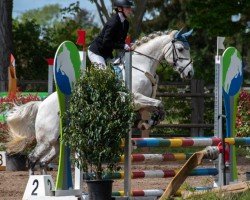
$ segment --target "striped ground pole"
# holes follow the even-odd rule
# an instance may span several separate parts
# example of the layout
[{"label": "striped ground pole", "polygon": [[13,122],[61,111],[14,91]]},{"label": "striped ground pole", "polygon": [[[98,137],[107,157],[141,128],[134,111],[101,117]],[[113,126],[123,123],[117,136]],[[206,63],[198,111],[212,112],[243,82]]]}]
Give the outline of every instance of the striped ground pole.
[{"label": "striped ground pole", "polygon": [[[131,192],[131,196],[134,197],[159,197],[163,195],[164,190],[160,189],[147,189],[145,190],[132,190]],[[124,191],[115,191],[111,193],[114,198],[115,196],[118,197],[125,196]],[[208,191],[214,188],[210,187],[195,187],[194,190],[199,191]],[[175,194],[175,196],[181,196],[181,190],[178,190]]]},{"label": "striped ground pole", "polygon": [[[166,178],[173,177],[177,174],[179,170],[140,170],[138,171],[132,171],[131,174],[131,179],[154,178]],[[192,170],[189,175],[192,176],[206,176],[213,175],[213,176],[218,174],[218,170],[215,168],[197,168],[193,170]],[[124,172],[116,172],[112,173],[108,173],[103,175],[103,179],[124,179]]]},{"label": "striped ground pole", "polygon": [[[221,141],[221,139],[217,137],[208,138],[202,137],[203,138],[199,137],[200,138],[175,138],[171,139],[157,138],[133,138],[132,141],[133,146],[140,147],[191,147],[198,146],[196,147],[209,146],[217,146]],[[225,138],[225,142],[231,145],[237,145],[250,146],[250,137],[243,137],[241,138]]]},{"label": "striped ground pole", "polygon": [[[162,195],[164,191],[160,189],[149,189],[147,190],[132,190],[131,192],[131,196],[135,197],[142,196],[148,197],[152,196],[154,197],[158,197]],[[115,191],[117,192],[112,192],[112,196],[125,196],[124,193],[124,191]]]},{"label": "striped ground pole", "polygon": [[[193,154],[191,153],[186,153],[188,154],[182,153],[165,153],[163,154],[133,154],[131,155],[131,159],[132,163],[145,162],[160,162],[173,161],[186,160],[190,158]],[[120,159],[120,163],[124,163],[124,154]]]}]

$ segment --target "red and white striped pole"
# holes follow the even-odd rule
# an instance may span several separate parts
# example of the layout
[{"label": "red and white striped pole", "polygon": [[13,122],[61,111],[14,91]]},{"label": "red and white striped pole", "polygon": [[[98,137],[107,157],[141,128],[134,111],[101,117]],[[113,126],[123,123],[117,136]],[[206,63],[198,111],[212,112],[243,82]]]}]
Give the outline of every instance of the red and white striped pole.
[{"label": "red and white striped pole", "polygon": [[[81,29],[77,30],[78,37],[76,43],[79,45],[83,46],[82,56],[80,53],[81,63],[82,61],[82,66],[81,66],[83,71],[87,70],[86,69],[86,32],[87,31]],[[75,167],[75,181],[74,188],[77,189],[82,189],[83,182],[82,177],[83,175],[81,170],[76,166]],[[75,157],[77,158],[78,156],[76,153]]]},{"label": "red and white striped pole", "polygon": [[53,92],[53,69],[54,59],[52,58],[48,58],[47,60],[46,58],[48,65],[48,94],[54,93]]},{"label": "red and white striped pole", "polygon": [[80,29],[78,30],[77,31],[78,37],[76,43],[79,45],[83,46],[83,48],[82,55],[80,55],[82,63],[82,69],[85,70],[86,68],[86,31],[81,29]]}]

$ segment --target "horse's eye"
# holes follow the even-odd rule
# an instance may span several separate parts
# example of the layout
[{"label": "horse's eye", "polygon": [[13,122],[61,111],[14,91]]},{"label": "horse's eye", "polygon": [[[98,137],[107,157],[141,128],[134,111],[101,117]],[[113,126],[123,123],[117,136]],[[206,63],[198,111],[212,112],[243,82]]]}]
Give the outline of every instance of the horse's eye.
[{"label": "horse's eye", "polygon": [[182,47],[181,47],[177,49],[179,50],[177,51],[181,52],[185,49]]},{"label": "horse's eye", "polygon": [[180,67],[179,66],[178,70],[180,73],[184,70]]}]

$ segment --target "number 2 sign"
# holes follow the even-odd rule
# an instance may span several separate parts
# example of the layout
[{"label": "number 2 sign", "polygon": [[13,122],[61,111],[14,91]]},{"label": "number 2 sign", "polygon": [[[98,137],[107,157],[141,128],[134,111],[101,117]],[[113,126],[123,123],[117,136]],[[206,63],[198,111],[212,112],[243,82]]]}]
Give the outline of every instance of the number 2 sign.
[{"label": "number 2 sign", "polygon": [[54,184],[51,175],[32,175],[34,176],[30,176],[23,198],[23,200],[28,199],[30,199],[33,195],[33,197],[38,196],[53,196]]}]

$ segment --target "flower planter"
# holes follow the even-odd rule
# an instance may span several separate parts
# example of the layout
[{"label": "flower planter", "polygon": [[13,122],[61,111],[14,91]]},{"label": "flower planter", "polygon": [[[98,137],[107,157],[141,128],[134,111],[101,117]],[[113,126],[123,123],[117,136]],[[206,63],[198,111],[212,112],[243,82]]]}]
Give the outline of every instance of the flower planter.
[{"label": "flower planter", "polygon": [[86,181],[88,189],[89,199],[90,200],[111,200],[112,198],[112,186],[113,180],[89,180],[87,181]]},{"label": "flower planter", "polygon": [[246,172],[246,180],[249,181],[250,181],[250,171],[248,172]]},{"label": "flower planter", "polygon": [[27,156],[25,155],[20,154],[17,154],[13,155],[6,155],[6,171],[24,171],[28,168],[26,168],[26,164]]}]

